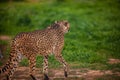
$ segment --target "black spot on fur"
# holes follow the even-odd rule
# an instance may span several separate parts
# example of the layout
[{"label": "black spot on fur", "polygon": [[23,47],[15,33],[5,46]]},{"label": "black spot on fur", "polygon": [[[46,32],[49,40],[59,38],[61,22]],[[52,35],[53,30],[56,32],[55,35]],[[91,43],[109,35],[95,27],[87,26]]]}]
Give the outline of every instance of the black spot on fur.
[{"label": "black spot on fur", "polygon": [[6,70],[6,66],[2,68],[2,72],[5,72]]}]

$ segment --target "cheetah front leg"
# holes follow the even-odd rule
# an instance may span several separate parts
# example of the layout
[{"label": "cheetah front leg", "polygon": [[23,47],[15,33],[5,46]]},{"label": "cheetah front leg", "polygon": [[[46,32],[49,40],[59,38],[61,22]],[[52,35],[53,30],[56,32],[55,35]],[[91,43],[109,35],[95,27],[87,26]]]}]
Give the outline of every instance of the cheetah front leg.
[{"label": "cheetah front leg", "polygon": [[43,64],[43,68],[44,80],[49,80],[48,73],[48,56],[44,56]]},{"label": "cheetah front leg", "polygon": [[61,63],[63,64],[64,69],[64,73],[65,77],[68,77],[68,66],[65,60],[64,59],[61,54],[57,55],[55,53],[55,58]]},{"label": "cheetah front leg", "polygon": [[29,73],[30,77],[34,80],[37,80],[34,75],[35,74],[35,70],[36,62],[35,56],[31,56],[29,59],[30,69],[30,75]]}]

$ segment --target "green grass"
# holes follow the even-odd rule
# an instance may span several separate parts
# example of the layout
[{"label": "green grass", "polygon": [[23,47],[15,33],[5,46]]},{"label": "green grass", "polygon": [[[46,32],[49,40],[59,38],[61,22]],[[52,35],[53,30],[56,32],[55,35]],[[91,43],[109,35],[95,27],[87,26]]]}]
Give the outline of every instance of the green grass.
[{"label": "green grass", "polygon": [[[15,2],[11,4],[11,5],[7,3],[0,3],[0,33],[1,35],[5,34],[7,35],[14,36],[18,33],[21,32],[30,31],[38,29],[43,29],[52,23],[56,20],[68,20],[70,24],[70,31],[69,33],[65,35],[65,46],[62,53],[66,61],[71,64],[76,62],[79,66],[77,67],[84,66],[88,66],[88,67],[93,64],[97,64],[106,65],[107,62],[109,58],[116,58],[120,59],[120,31],[120,9],[119,0],[77,0],[71,1],[65,0],[65,2],[60,2],[49,0],[51,1],[43,1],[39,3],[35,3]],[[52,67],[58,67],[60,64],[54,59],[54,55],[49,60],[50,64],[52,64],[51,68]],[[38,56],[36,60],[37,60],[37,67],[42,66],[42,61],[43,61],[41,56]],[[24,66],[28,65],[28,61],[26,59],[21,62],[21,65],[25,65]]]}]

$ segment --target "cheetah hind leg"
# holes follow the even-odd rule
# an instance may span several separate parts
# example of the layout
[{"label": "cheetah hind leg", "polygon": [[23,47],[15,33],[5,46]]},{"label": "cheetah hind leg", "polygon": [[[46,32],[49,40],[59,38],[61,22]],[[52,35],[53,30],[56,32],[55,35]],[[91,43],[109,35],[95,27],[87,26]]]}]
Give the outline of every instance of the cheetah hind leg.
[{"label": "cheetah hind leg", "polygon": [[44,80],[49,80],[48,73],[48,56],[44,56],[43,65],[43,71],[44,75],[42,76],[44,76]]},{"label": "cheetah hind leg", "polygon": [[29,58],[30,68],[30,76],[32,79],[33,80],[37,80],[34,75],[35,71],[36,61],[34,54],[33,56]]}]

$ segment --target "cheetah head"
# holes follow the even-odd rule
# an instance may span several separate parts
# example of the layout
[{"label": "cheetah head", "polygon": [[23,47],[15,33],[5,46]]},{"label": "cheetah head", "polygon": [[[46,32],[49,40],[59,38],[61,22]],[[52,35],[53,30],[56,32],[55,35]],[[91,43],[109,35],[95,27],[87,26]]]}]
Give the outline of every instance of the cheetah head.
[{"label": "cheetah head", "polygon": [[69,31],[70,23],[69,25],[68,21],[64,20],[60,21],[55,21],[55,23],[53,23],[57,26],[54,26],[60,29],[65,33],[67,33]]},{"label": "cheetah head", "polygon": [[46,28],[49,29],[56,29],[62,31],[63,33],[67,33],[69,29],[70,25],[68,22],[68,21],[63,20],[61,21],[55,21],[54,24],[51,25]]}]

